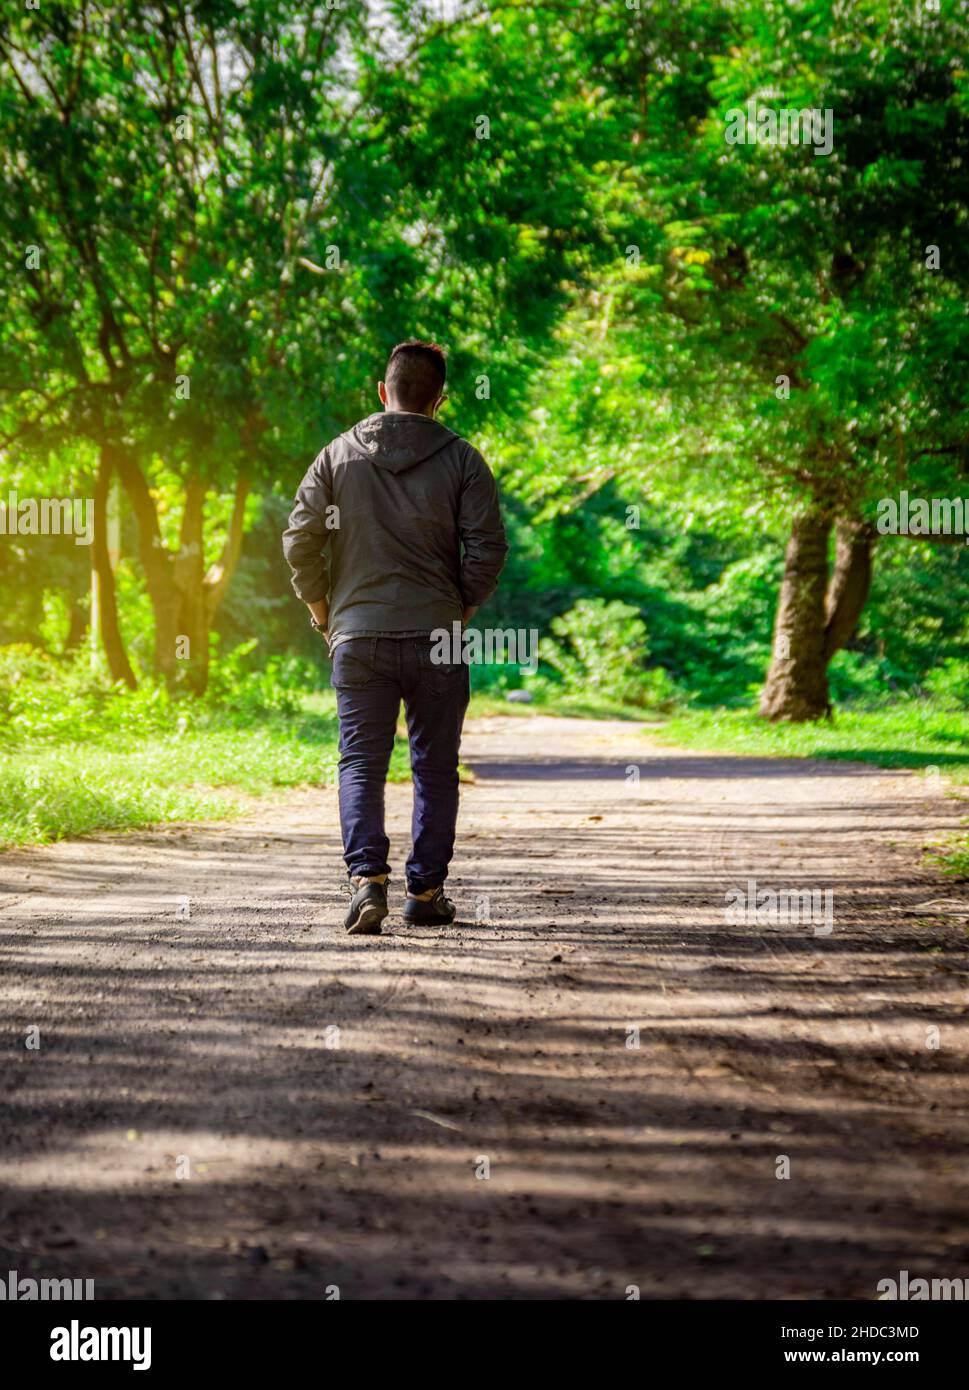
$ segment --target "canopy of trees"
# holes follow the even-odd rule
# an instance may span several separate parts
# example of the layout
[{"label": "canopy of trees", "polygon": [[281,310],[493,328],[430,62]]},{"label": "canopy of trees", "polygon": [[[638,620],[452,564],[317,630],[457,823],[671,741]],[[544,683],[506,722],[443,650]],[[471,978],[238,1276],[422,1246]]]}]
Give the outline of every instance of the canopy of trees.
[{"label": "canopy of trees", "polygon": [[549,628],[578,602],[615,627],[618,602],[640,616],[623,636],[689,700],[758,700],[768,719],[815,719],[832,708],[831,678],[877,690],[917,684],[943,659],[958,659],[966,623],[960,534],[881,535],[878,502],[899,495],[969,499],[969,316],[966,249],[969,196],[969,25],[960,6],[893,0],[703,3],[382,5],[216,0],[48,0],[36,7],[7,4],[0,22],[0,229],[6,294],[0,332],[0,496],[92,498],[94,544],[2,538],[0,638],[70,655],[91,623],[110,678],[132,686],[149,677],[202,691],[214,638],[258,635],[266,652],[297,642],[277,542],[285,500],[321,442],[376,406],[373,387],[392,342],[416,334],[450,349],[449,424],[484,443],[503,484],[516,548],[493,618]]}]

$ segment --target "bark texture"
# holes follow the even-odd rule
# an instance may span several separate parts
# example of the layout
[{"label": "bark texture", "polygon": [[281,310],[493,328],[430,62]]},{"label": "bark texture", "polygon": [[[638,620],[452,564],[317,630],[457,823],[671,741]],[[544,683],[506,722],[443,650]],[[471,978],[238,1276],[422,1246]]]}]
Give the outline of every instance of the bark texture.
[{"label": "bark texture", "polygon": [[[772,659],[760,700],[760,714],[773,722],[801,722],[823,718],[832,713],[827,672],[832,657],[851,640],[870,592],[874,533],[870,527],[843,515],[834,522],[829,511],[817,505],[795,518],[787,550],[775,626]],[[835,531],[835,558],[829,580],[828,548],[832,527]]]}]

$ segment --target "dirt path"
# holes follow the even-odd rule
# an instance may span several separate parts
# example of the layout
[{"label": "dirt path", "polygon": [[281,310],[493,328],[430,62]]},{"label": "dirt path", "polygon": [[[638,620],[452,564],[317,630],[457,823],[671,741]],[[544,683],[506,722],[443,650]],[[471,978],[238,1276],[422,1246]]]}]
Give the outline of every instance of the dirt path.
[{"label": "dirt path", "polygon": [[[464,924],[363,939],[345,937],[334,792],[300,793],[240,824],[75,842],[0,859],[4,1108],[0,1147],[0,1271],[95,1278],[97,1297],[318,1298],[337,1285],[343,1298],[623,1297],[632,1284],[646,1297],[874,1297],[877,1280],[898,1275],[969,1277],[969,1088],[966,1075],[969,968],[965,923],[897,911],[966,892],[917,869],[925,838],[955,825],[966,808],[933,793],[924,778],[853,765],[699,755],[655,747],[635,725],[497,717],[470,725],[463,754],[479,780],[465,792],[454,888]],[[834,890],[834,931],[818,936],[811,925],[728,925],[724,893],[752,878],[762,887]],[[410,787],[387,794],[397,864],[406,850]],[[40,1049],[24,1047],[30,1027],[40,1027]]]}]

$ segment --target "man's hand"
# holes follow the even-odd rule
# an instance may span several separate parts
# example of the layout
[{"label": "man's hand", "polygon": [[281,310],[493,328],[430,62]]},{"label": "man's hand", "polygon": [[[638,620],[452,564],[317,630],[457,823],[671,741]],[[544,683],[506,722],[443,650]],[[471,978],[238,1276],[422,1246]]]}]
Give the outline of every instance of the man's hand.
[{"label": "man's hand", "polygon": [[478,610],[476,606],[472,607],[467,607],[463,610],[462,619],[462,625],[466,627]]},{"label": "man's hand", "polygon": [[322,600],[306,604],[314,619],[324,631],[324,636],[328,636],[328,604],[326,600]]}]

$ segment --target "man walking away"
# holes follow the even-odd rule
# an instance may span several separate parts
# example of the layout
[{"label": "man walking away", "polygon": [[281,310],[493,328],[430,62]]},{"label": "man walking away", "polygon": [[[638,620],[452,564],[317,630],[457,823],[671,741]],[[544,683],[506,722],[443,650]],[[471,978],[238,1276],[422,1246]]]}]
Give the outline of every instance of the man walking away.
[{"label": "man walking away", "polygon": [[494,590],[508,550],[494,480],[480,452],[433,417],[444,398],[446,360],[439,346],[412,339],[393,348],[377,392],[385,411],[368,417],[324,448],[303,478],[282,544],[297,595],[310,609],[312,626],[329,641],[340,726],[339,805],[351,900],[345,926],[352,934],[379,934],[388,911],[389,845],[384,826],[384,788],[402,698],[405,706],[414,789],[413,848],[406,865],[405,921],[418,924],[451,923],[456,909],[442,891],[453,852],[458,802],[458,750],[470,691],[469,672],[459,649],[444,663],[432,659],[431,631],[466,622]]}]

